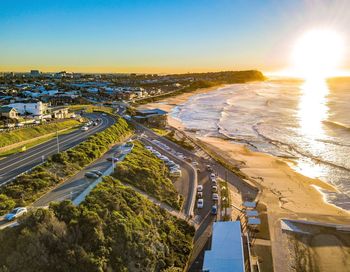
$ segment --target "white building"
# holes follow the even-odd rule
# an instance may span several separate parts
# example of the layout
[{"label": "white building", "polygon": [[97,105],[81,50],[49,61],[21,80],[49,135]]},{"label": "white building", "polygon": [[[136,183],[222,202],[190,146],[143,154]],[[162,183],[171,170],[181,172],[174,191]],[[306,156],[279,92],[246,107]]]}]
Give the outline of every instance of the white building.
[{"label": "white building", "polygon": [[20,115],[23,115],[27,113],[36,116],[40,116],[45,115],[48,111],[48,104],[37,101],[39,102],[29,103],[14,103],[7,105],[6,106],[15,108]]}]

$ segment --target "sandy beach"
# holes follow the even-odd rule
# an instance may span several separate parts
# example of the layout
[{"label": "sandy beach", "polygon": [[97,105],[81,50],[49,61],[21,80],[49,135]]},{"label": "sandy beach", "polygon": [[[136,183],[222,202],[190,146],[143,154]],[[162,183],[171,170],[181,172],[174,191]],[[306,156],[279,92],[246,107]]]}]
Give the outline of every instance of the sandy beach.
[{"label": "sandy beach", "polygon": [[[169,114],[168,119],[169,125],[182,131],[195,140],[200,142],[223,159],[234,166],[238,167],[242,174],[260,190],[257,201],[266,207],[267,223],[269,238],[266,242],[272,249],[263,249],[257,244],[253,250],[258,250],[266,259],[267,269],[265,266],[265,271],[270,271],[272,265],[274,271],[285,271],[296,272],[295,265],[299,259],[304,259],[299,256],[306,256],[323,271],[328,271],[326,267],[332,267],[337,271],[347,271],[347,265],[338,260],[350,255],[349,248],[345,246],[350,240],[348,235],[344,234],[343,240],[338,240],[336,231],[330,232],[331,242],[325,240],[322,234],[309,236],[311,240],[322,244],[322,255],[319,247],[311,243],[307,248],[306,253],[297,249],[293,245],[298,244],[299,240],[287,235],[281,228],[281,219],[296,219],[306,221],[350,225],[350,213],[334,205],[327,203],[319,189],[335,192],[336,188],[326,182],[304,176],[294,170],[290,166],[293,162],[286,159],[277,157],[264,153],[252,151],[242,144],[238,144],[226,139],[211,137],[200,137],[192,131],[188,131],[179,120],[172,118]],[[160,102],[143,105],[142,108],[159,108],[169,112],[176,106],[184,103],[193,95],[210,92],[220,87],[215,87],[181,95],[169,98]],[[270,264],[267,252],[271,252],[273,260]],[[329,259],[327,255],[335,255],[334,259]],[[316,233],[321,229],[317,229]]]},{"label": "sandy beach", "polygon": [[[198,137],[193,133],[186,130],[180,121],[169,116],[168,119],[169,125],[183,131],[189,136],[203,142],[213,151],[219,154],[228,161],[234,165],[239,166],[240,170],[259,186],[261,193],[258,200],[267,204],[269,213],[280,214],[286,214],[286,216],[294,216],[301,215],[306,219],[324,220],[340,223],[345,223],[350,224],[350,213],[337,207],[325,202],[322,195],[316,188],[332,191],[337,190],[333,186],[320,180],[309,178],[298,173],[291,168],[283,159],[259,152],[254,152],[250,150],[243,145],[237,144],[227,140],[211,137]],[[176,106],[185,102],[193,95],[210,92],[223,86],[218,86],[205,89],[200,89],[194,92],[183,94],[153,103],[140,106],[140,108],[159,108],[169,112]]]}]

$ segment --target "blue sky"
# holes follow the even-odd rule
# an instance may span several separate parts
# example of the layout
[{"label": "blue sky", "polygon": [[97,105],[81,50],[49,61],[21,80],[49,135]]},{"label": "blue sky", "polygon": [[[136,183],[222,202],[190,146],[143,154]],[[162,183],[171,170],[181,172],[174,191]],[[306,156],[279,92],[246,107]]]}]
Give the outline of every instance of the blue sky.
[{"label": "blue sky", "polygon": [[63,69],[70,71],[109,72],[176,72],[247,69],[259,69],[269,71],[281,69],[288,64],[291,45],[298,35],[308,28],[329,25],[348,36],[349,14],[350,5],[345,1],[271,1],[197,0],[159,1],[153,0],[135,1],[131,0],[119,1],[63,0],[59,1],[45,0],[24,0],[10,1],[0,0],[0,70],[12,70],[16,71],[32,69],[51,71]]}]

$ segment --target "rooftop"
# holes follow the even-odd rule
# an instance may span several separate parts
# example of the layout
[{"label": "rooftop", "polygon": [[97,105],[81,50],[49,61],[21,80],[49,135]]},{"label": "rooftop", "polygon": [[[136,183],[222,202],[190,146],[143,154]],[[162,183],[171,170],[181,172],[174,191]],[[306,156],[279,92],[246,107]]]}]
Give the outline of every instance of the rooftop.
[{"label": "rooftop", "polygon": [[245,272],[244,265],[243,244],[241,235],[241,228],[240,221],[230,221],[226,222],[214,222],[213,228],[212,243],[211,250],[206,251],[204,258],[203,271],[216,272],[223,272],[230,271],[241,272]]}]

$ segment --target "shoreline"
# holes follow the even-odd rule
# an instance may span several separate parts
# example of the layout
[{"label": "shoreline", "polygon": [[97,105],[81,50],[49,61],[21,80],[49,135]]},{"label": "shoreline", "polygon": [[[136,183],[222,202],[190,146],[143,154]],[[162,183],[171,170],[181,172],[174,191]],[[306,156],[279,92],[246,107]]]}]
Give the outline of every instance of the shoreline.
[{"label": "shoreline", "polygon": [[[243,174],[250,177],[260,187],[261,191],[259,201],[267,204],[270,212],[295,217],[296,214],[302,214],[305,218],[316,219],[321,216],[326,216],[328,220],[344,224],[350,224],[350,212],[326,201],[324,194],[317,187],[327,191],[334,192],[338,191],[336,187],[319,179],[315,179],[304,176],[293,169],[287,164],[288,159],[279,158],[266,153],[249,150],[245,145],[222,139],[215,137],[200,137],[194,133],[187,131],[181,121],[169,115],[168,120],[169,126],[173,127],[180,130],[193,139],[202,141],[209,149],[219,154],[230,164],[238,167]],[[182,94],[152,103],[139,106],[139,108],[158,108],[170,112],[177,106],[184,103],[194,95],[207,93],[221,88],[228,85],[221,85],[213,87]]]}]

